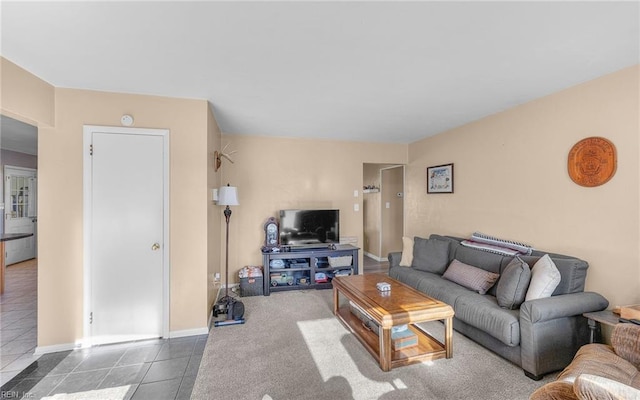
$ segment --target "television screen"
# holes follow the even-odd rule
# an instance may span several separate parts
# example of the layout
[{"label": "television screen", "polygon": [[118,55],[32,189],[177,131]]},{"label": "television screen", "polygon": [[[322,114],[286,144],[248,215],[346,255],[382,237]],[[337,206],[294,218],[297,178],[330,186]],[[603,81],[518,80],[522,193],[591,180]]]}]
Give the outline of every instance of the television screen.
[{"label": "television screen", "polygon": [[339,243],[339,210],[280,210],[280,244],[289,246],[316,245]]}]

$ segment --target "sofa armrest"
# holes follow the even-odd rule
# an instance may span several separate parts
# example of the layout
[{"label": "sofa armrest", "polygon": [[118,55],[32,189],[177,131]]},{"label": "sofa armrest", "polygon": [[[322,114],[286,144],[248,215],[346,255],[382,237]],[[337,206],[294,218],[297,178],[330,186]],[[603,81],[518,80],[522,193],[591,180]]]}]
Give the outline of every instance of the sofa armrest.
[{"label": "sofa armrest", "polygon": [[392,252],[388,254],[388,258],[390,265],[389,264],[390,269],[392,267],[399,266],[401,260],[402,254],[402,252]]},{"label": "sofa armrest", "polygon": [[600,311],[606,309],[609,303],[604,297],[597,293],[593,292],[580,292],[527,301],[521,305],[521,309],[520,318],[533,323],[537,323],[552,320],[557,318],[581,315],[588,312]]},{"label": "sofa armrest", "polygon": [[570,383],[562,381],[554,381],[548,383],[534,391],[528,400],[578,400],[578,399],[573,389],[573,385]]},{"label": "sofa armrest", "polygon": [[522,304],[520,311],[521,348],[521,361],[522,367],[527,375],[536,379],[547,373],[565,368],[572,360],[578,348],[587,343],[589,336],[589,330],[586,320],[582,315],[583,313],[604,310],[608,305],[608,301],[599,294],[591,292],[581,292],[528,301]]}]

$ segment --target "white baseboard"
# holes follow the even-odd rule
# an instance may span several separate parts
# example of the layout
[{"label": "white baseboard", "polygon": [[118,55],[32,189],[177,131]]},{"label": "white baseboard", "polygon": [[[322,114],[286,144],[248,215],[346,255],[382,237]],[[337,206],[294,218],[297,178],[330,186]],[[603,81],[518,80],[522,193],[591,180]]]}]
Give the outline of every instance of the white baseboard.
[{"label": "white baseboard", "polygon": [[35,348],[34,355],[41,355],[51,353],[66,351],[75,349],[80,348],[80,343],[65,343],[67,344],[62,344],[46,346],[39,346]]},{"label": "white baseboard", "polygon": [[[91,341],[80,341],[75,343],[69,343],[46,346],[38,346],[34,351],[34,355],[40,355],[57,352],[80,349],[95,346],[100,344],[90,345]],[[176,338],[199,335],[207,335],[210,330],[206,327],[174,331],[169,332],[169,338]],[[146,340],[144,339],[133,339],[119,342],[109,343],[103,343],[107,345],[130,344],[140,340]]]},{"label": "white baseboard", "polygon": [[197,328],[184,330],[172,331],[169,334],[169,338],[175,338],[191,336],[198,335],[205,335],[209,333],[209,331],[207,327],[200,327],[202,328]]},{"label": "white baseboard", "polygon": [[371,258],[379,262],[383,262],[388,260],[387,259],[382,257],[379,257],[373,254],[367,252],[363,252],[364,256]]}]

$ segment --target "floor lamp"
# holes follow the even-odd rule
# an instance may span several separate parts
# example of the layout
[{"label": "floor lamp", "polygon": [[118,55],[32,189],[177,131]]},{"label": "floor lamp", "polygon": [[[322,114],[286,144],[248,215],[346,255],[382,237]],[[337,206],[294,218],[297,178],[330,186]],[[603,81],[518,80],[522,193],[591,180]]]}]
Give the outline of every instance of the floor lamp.
[{"label": "floor lamp", "polygon": [[237,194],[237,187],[226,186],[220,187],[218,193],[218,205],[226,206],[224,213],[226,224],[225,264],[225,296],[220,299],[216,305],[216,309],[226,313],[227,317],[225,321],[216,321],[213,325],[220,326],[234,324],[240,324],[245,322],[243,318],[244,308],[243,304],[229,295],[229,284],[228,280],[229,260],[229,223],[232,212],[229,206],[235,206],[239,205]]}]

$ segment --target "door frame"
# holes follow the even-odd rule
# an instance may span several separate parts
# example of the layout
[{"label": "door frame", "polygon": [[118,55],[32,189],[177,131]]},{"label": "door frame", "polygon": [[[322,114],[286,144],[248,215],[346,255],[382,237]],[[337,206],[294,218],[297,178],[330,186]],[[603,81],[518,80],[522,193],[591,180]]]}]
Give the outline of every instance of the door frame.
[{"label": "door frame", "polygon": [[383,191],[385,190],[383,182],[383,171],[388,170],[399,168],[402,168],[402,194],[403,192],[402,200],[402,234],[405,235],[406,223],[406,211],[405,207],[406,189],[406,170],[405,165],[399,164],[386,167],[380,168],[379,172],[380,190],[380,206],[379,210],[380,226],[380,232],[378,236],[380,253],[380,259],[377,261],[385,261],[386,259],[382,253],[382,246],[384,225],[383,212],[384,207],[383,200]]},{"label": "door frame", "polygon": [[163,274],[162,335],[165,338],[169,337],[170,281],[170,260],[169,209],[170,185],[169,176],[169,130],[165,129],[135,128],[83,125],[83,270],[84,274],[83,281],[83,334],[82,347],[89,347],[93,345],[90,318],[92,308],[91,299],[91,252],[92,244],[91,240],[92,214],[92,179],[91,168],[92,164],[91,153],[92,133],[98,133],[159,136],[163,137],[163,178],[164,186],[163,200],[164,204],[163,217],[163,223],[162,270]]}]

